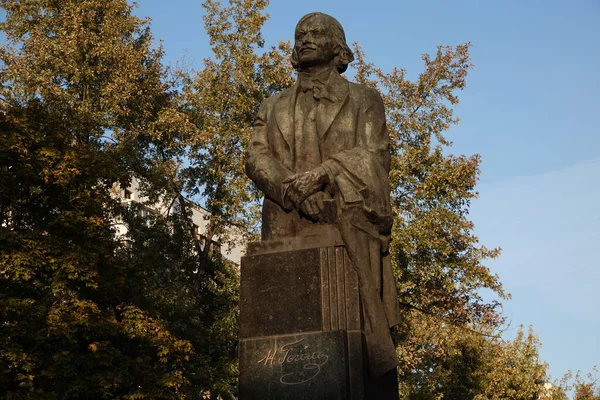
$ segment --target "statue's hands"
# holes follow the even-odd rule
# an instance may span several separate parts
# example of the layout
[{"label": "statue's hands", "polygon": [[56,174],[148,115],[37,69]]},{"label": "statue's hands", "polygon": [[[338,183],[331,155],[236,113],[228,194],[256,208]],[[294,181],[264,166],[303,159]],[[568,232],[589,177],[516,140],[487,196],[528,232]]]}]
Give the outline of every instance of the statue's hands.
[{"label": "statue's hands", "polygon": [[310,171],[308,171],[300,175],[296,175],[283,183],[291,183],[287,191],[287,196],[290,200],[296,209],[300,209],[301,204],[310,196],[320,191],[327,182],[327,174],[325,170],[322,166],[320,166]]},{"label": "statue's hands", "polygon": [[319,191],[309,196],[302,204],[299,210],[310,219],[322,223],[331,223],[335,222],[335,207],[334,200],[326,192]]}]

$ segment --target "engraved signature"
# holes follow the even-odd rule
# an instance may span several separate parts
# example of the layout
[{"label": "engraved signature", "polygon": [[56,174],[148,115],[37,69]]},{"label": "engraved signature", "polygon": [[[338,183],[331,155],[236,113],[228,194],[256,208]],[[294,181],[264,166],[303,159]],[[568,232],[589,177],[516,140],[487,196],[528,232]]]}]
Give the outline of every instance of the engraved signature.
[{"label": "engraved signature", "polygon": [[327,354],[322,352],[307,352],[308,346],[302,344],[305,339],[301,339],[294,342],[283,345],[279,348],[268,351],[266,355],[256,363],[268,366],[291,364],[301,364],[304,372],[294,372],[283,375],[280,379],[280,383],[287,385],[298,385],[310,381],[320,374],[323,366],[328,362],[329,358]]}]

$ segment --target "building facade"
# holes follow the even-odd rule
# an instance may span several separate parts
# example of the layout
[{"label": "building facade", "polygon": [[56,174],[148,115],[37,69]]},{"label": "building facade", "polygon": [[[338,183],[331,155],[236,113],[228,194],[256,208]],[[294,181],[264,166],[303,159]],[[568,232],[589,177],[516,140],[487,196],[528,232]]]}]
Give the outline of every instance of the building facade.
[{"label": "building facade", "polygon": [[[134,179],[128,188],[122,188],[118,186],[113,187],[113,195],[124,204],[137,203],[140,209],[139,213],[141,217],[148,217],[152,214],[160,214],[165,216],[170,212],[174,212],[175,206],[172,201],[159,201],[156,205],[148,206],[148,198],[143,195],[138,181]],[[243,233],[240,228],[232,226],[228,228],[228,236],[233,238],[233,244],[223,243],[222,237],[212,238],[210,245],[213,250],[219,252],[222,257],[238,265],[239,265],[244,248],[243,237]],[[208,239],[205,235],[209,223],[210,213],[198,204],[189,201],[185,204],[191,211],[192,228],[197,238],[203,247],[207,245]],[[128,229],[126,225],[121,221],[116,220],[117,236],[126,241]]]}]

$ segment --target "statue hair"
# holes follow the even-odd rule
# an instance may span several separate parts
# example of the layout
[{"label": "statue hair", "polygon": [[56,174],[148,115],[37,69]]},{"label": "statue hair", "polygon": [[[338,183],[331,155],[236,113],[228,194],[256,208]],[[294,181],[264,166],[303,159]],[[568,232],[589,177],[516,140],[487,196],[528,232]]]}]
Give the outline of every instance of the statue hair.
[{"label": "statue hair", "polygon": [[[345,33],[342,26],[338,20],[331,16],[320,12],[314,12],[306,15],[301,18],[296,26],[296,31],[303,22],[309,19],[320,15],[326,19],[328,28],[333,37],[335,45],[339,47],[339,52],[333,61],[335,66],[340,74],[346,71],[348,65],[354,60],[354,56],[346,41]],[[291,57],[291,62],[294,69],[299,70],[298,55],[297,56],[296,46],[294,46]]]}]

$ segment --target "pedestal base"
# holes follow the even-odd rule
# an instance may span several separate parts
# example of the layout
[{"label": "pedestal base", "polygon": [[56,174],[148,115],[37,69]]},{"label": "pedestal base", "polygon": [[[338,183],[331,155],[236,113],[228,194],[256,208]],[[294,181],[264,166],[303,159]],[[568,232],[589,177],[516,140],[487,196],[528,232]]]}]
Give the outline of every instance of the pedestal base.
[{"label": "pedestal base", "polygon": [[249,244],[248,255],[242,258],[241,273],[240,356],[240,400],[268,399],[311,400],[362,400],[366,399],[397,400],[398,396],[395,374],[375,380],[369,378],[365,371],[366,352],[362,332],[362,317],[357,276],[338,235],[333,234],[325,238],[290,238],[275,242],[258,242]]},{"label": "pedestal base", "polygon": [[349,399],[350,383],[348,379],[348,361],[346,331],[332,331],[330,332],[317,332],[242,340],[240,344],[240,368],[243,372],[240,377],[240,399],[251,400],[276,399],[329,399],[336,400]]}]

